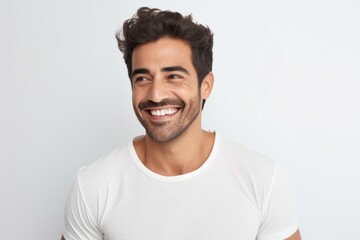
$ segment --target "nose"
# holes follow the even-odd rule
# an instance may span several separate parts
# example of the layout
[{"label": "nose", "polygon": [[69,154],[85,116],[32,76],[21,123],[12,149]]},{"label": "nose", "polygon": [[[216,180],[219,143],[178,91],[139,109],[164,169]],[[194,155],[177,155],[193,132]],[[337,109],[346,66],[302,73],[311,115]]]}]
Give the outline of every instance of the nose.
[{"label": "nose", "polygon": [[154,78],[149,89],[148,96],[147,95],[148,100],[155,102],[160,102],[164,99],[168,98],[169,96],[168,87],[167,89],[166,82],[162,81],[162,79],[158,78],[155,79]]}]

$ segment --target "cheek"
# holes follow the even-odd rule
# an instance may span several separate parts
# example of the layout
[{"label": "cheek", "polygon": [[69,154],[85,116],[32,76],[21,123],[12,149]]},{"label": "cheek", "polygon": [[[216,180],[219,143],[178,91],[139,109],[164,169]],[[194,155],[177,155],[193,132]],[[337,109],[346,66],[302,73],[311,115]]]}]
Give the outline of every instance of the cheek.
[{"label": "cheek", "polygon": [[196,87],[192,87],[181,85],[183,86],[178,85],[176,86],[174,86],[170,89],[173,94],[180,98],[184,100],[189,99],[191,99],[198,96],[199,95],[199,91]]},{"label": "cheek", "polygon": [[133,103],[139,103],[141,101],[144,94],[142,94],[142,92],[138,90],[134,89],[133,88],[132,95],[132,99]]}]

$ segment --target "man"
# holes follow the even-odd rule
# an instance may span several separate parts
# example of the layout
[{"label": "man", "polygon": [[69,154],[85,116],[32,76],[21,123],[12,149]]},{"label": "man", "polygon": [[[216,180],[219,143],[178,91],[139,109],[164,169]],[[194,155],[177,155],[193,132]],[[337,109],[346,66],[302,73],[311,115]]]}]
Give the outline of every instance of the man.
[{"label": "man", "polygon": [[213,35],[207,27],[194,23],[191,16],[184,17],[179,13],[146,8],[140,8],[135,16],[124,23],[123,36],[117,35],[120,50],[124,53],[132,88],[133,107],[137,117],[145,129],[146,135],[135,138],[126,148],[118,148],[94,163],[79,170],[77,179],[70,192],[66,207],[64,236],[66,240],[84,239],[147,240],[231,240],[273,240],[284,239],[297,240],[301,239],[298,229],[294,193],[283,170],[273,161],[265,158],[239,145],[220,138],[218,133],[204,131],[201,127],[201,116],[205,101],[210,95],[213,86],[212,57]]}]

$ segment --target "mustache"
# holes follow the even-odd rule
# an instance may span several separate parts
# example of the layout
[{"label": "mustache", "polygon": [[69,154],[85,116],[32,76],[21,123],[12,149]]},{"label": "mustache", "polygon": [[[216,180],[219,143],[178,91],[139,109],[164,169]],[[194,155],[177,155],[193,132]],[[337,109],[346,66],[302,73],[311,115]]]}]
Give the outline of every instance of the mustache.
[{"label": "mustache", "polygon": [[150,108],[168,106],[166,105],[176,106],[180,108],[182,108],[185,106],[185,102],[180,99],[164,99],[159,102],[155,102],[150,100],[143,101],[138,104],[138,108],[141,110],[145,109],[146,108]]}]

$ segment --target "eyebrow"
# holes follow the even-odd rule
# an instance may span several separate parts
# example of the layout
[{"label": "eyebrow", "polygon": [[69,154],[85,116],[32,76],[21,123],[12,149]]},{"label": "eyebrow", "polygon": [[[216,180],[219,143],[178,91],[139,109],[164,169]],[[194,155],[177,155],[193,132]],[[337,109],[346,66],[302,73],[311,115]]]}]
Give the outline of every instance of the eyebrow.
[{"label": "eyebrow", "polygon": [[[170,67],[165,67],[160,70],[163,72],[169,72],[178,71],[188,74],[190,73],[184,68],[180,66],[168,66]],[[132,77],[137,74],[150,74],[150,73],[149,69],[144,68],[140,68],[138,69],[134,69],[131,75]]]},{"label": "eyebrow", "polygon": [[148,74],[151,72],[149,70],[144,68],[139,68],[141,69],[135,69],[133,70],[131,75],[132,77],[137,74]]},{"label": "eyebrow", "polygon": [[180,66],[169,66],[171,67],[166,67],[161,70],[163,72],[167,72],[178,71],[188,74],[190,73],[184,68]]}]

